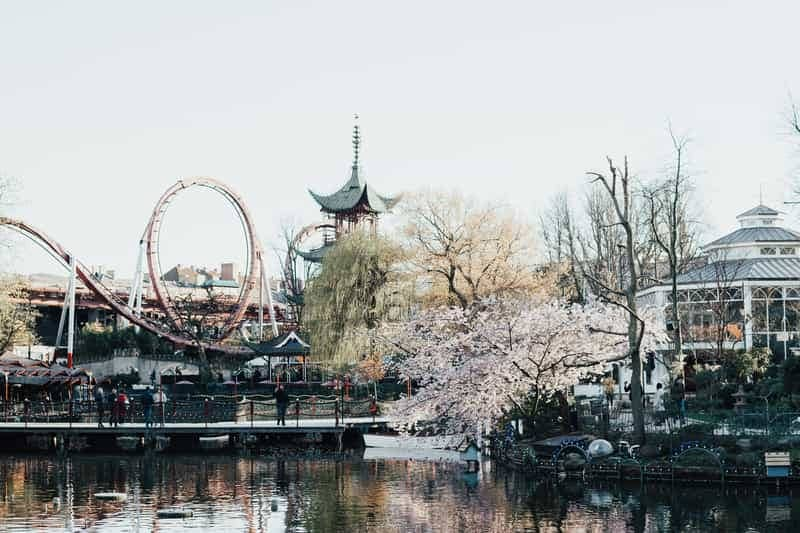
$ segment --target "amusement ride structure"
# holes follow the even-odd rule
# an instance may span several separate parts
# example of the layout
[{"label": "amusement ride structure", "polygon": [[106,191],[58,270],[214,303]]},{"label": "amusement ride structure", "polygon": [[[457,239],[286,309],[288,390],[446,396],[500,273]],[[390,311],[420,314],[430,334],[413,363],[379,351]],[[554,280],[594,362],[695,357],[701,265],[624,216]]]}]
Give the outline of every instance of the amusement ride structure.
[{"label": "amusement ride structure", "polygon": [[[254,289],[258,289],[259,338],[263,338],[263,299],[266,292],[273,335],[278,336],[278,330],[262,245],[258,237],[250,214],[242,198],[228,186],[217,180],[205,177],[178,181],[163,194],[153,210],[139,244],[139,253],[133,282],[127,302],[122,299],[72,253],[41,230],[20,220],[0,216],[0,225],[14,230],[33,241],[71,273],[59,325],[56,344],[60,345],[66,321],[67,327],[67,363],[71,368],[73,360],[75,316],[75,288],[77,279],[100,300],[135,327],[144,329],[179,346],[202,344],[204,348],[231,354],[248,353],[247,349],[221,343],[236,329],[245,313]],[[220,194],[232,205],[241,223],[247,242],[247,267],[235,305],[212,340],[199,343],[183,333],[185,326],[163,279],[159,255],[159,240],[162,220],[171,202],[182,192],[193,187],[204,187]],[[162,322],[142,314],[145,262],[147,274],[158,305],[168,320]]]},{"label": "amusement ride structure", "polygon": [[[180,347],[193,346],[233,355],[252,356],[252,349],[223,343],[243,322],[255,290],[258,310],[258,341],[264,341],[264,297],[266,293],[273,339],[279,335],[275,308],[262,246],[249,211],[243,199],[227,185],[213,178],[199,177],[178,181],[164,192],[153,209],[139,243],[139,252],[132,285],[126,301],[121,294],[103,284],[102,278],[77,259],[74,254],[41,230],[21,220],[0,216],[0,225],[14,230],[33,241],[70,272],[55,345],[60,346],[65,323],[67,327],[67,365],[72,367],[75,335],[75,290],[78,279],[101,302],[129,324],[150,332]],[[209,189],[221,195],[233,208],[244,232],[247,251],[246,269],[235,301],[214,334],[200,340],[190,332],[192,325],[185,322],[164,278],[159,256],[162,223],[170,205],[182,192],[195,187]],[[302,300],[302,287],[295,275],[294,261],[299,258],[311,265],[319,263],[340,236],[356,229],[366,227],[372,233],[376,232],[379,216],[392,208],[400,198],[381,196],[365,181],[359,159],[361,139],[359,125],[355,122],[352,141],[354,156],[349,180],[338,190],[328,196],[309,191],[327,220],[323,223],[307,225],[292,238],[284,264],[287,300],[296,302]],[[146,275],[153,290],[156,307],[163,312],[163,320],[142,312]],[[302,250],[315,239],[318,243],[322,245],[310,250]],[[246,340],[250,340],[241,327]]]}]

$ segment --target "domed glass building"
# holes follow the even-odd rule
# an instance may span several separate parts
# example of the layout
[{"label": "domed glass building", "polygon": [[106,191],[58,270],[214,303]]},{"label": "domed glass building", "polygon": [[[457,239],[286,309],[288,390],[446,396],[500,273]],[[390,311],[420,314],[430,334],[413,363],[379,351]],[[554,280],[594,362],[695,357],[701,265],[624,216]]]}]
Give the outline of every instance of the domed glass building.
[{"label": "domed glass building", "polygon": [[[699,360],[714,358],[730,350],[749,350],[755,348],[769,348],[777,361],[800,350],[800,233],[783,226],[781,212],[764,205],[759,205],[737,216],[740,228],[702,247],[702,262],[678,277],[678,302],[684,354],[692,354]],[[663,307],[668,318],[672,302],[671,283],[665,280],[640,292],[638,296],[640,303]],[[668,329],[675,330],[674,324],[668,324]]]}]

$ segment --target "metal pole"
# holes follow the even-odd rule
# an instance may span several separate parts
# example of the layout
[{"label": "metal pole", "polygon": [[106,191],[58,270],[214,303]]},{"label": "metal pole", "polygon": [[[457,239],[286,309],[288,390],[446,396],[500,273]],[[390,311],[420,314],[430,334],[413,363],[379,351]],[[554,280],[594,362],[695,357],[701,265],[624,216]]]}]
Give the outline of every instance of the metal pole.
[{"label": "metal pole", "polygon": [[263,273],[263,261],[261,261],[261,271],[262,275],[259,278],[259,286],[258,309],[258,335],[259,341],[263,341],[263,326],[264,322],[263,311],[264,278]]},{"label": "metal pole", "polygon": [[73,368],[74,331],[75,323],[75,296],[76,274],[76,267],[74,255],[70,254],[70,287],[69,292],[68,335],[67,358],[67,365],[69,369]]}]

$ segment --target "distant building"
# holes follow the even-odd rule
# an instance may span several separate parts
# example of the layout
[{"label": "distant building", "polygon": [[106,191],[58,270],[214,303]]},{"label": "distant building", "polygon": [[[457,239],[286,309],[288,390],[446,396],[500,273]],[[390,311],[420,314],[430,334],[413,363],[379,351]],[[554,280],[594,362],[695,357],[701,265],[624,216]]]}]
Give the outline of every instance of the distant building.
[{"label": "distant building", "polygon": [[198,271],[192,266],[183,266],[178,264],[162,275],[162,280],[165,281],[172,282],[183,285],[192,286],[197,285],[200,280]]},{"label": "distant building", "polygon": [[219,279],[223,281],[239,281],[239,275],[238,266],[234,263],[222,263],[221,266]]},{"label": "distant building", "polygon": [[[759,205],[737,216],[740,228],[704,246],[702,252],[706,259],[706,263],[679,275],[678,303],[681,322],[684,352],[701,353],[713,350],[720,337],[720,323],[724,350],[749,350],[753,348],[769,348],[779,361],[800,349],[800,233],[782,226],[781,212],[763,205]],[[671,288],[668,280],[638,293],[639,302],[668,309],[671,305]]]}]

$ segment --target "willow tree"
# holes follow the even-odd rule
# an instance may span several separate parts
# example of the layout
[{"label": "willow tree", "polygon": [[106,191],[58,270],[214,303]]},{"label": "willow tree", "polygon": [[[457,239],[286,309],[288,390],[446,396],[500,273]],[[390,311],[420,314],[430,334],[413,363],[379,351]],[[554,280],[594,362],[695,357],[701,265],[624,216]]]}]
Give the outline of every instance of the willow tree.
[{"label": "willow tree", "polygon": [[401,248],[386,238],[360,231],[356,231],[338,239],[335,246],[325,255],[318,273],[309,283],[305,293],[305,311],[304,321],[315,355],[321,359],[337,362],[353,361],[374,354],[376,348],[373,331],[380,322],[393,316],[404,304],[407,284],[403,283],[402,268],[403,252]]}]

